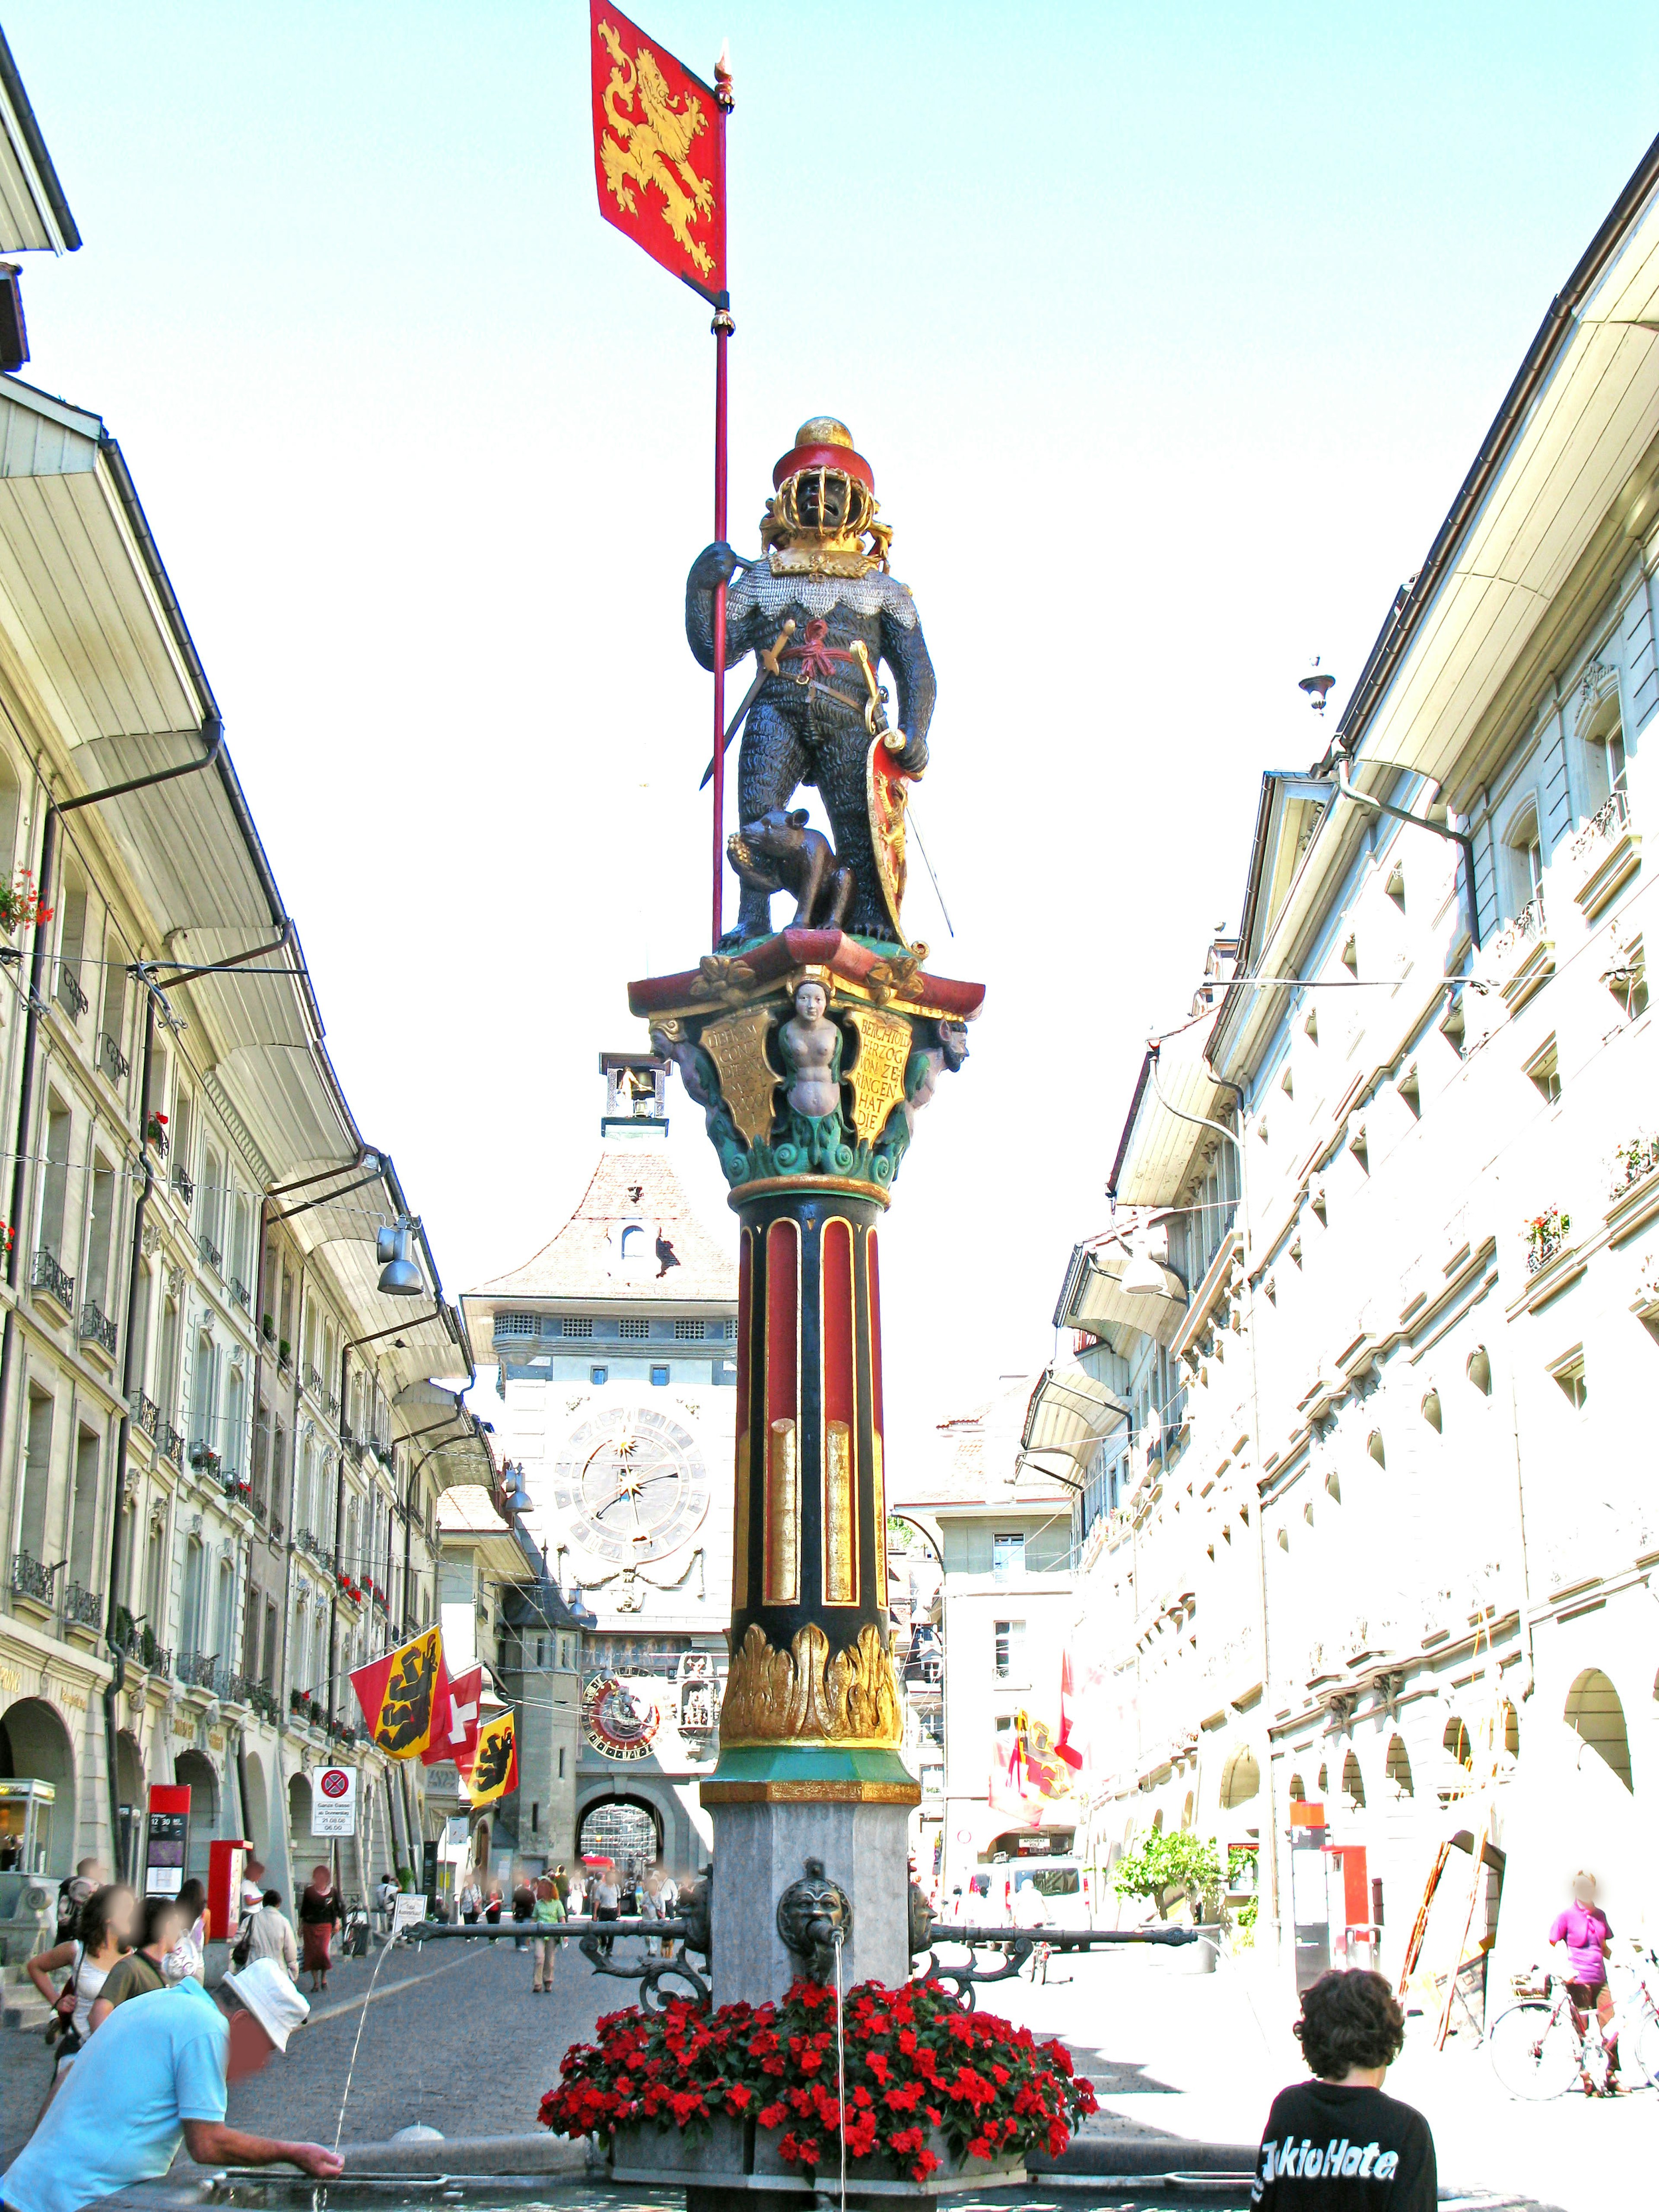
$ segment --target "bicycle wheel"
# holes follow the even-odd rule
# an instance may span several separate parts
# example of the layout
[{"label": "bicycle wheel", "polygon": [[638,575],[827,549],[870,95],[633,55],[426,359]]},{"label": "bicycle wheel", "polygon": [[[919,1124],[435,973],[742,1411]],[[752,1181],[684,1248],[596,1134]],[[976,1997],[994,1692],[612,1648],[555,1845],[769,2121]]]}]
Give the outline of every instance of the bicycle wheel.
[{"label": "bicycle wheel", "polygon": [[1647,2009],[1637,2024],[1631,2045],[1622,2062],[1637,2075],[1651,2084],[1659,2085],[1659,2015]]},{"label": "bicycle wheel", "polygon": [[1493,2069],[1499,2081],[1512,2097],[1546,2100],[1563,2094],[1581,2078],[1580,2046],[1567,2011],[1547,2002],[1523,2002],[1502,2014],[1489,2030],[1487,2039]]}]

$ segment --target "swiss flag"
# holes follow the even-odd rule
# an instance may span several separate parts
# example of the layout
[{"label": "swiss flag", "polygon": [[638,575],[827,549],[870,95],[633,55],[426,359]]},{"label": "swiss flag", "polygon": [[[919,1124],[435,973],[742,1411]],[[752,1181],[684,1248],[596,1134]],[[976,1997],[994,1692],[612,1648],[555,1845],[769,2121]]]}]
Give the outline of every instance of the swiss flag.
[{"label": "swiss flag", "polygon": [[592,80],[595,171],[601,215],[668,270],[718,307],[726,304],[726,225],[723,143],[717,94],[605,0],[591,0]]},{"label": "swiss flag", "polygon": [[1071,1702],[1074,1695],[1073,1671],[1071,1651],[1067,1647],[1062,1656],[1060,1705],[1060,1725],[1058,1736],[1053,1746],[1054,1754],[1075,1771],[1080,1770],[1084,1763],[1082,1754],[1071,1744],[1072,1717]]},{"label": "swiss flag", "polygon": [[430,1741],[422,1754],[422,1763],[428,1765],[453,1760],[464,1775],[470,1771],[477,1748],[482,1690],[481,1665],[452,1680],[446,1674],[441,1680],[439,1696],[434,1704]]}]

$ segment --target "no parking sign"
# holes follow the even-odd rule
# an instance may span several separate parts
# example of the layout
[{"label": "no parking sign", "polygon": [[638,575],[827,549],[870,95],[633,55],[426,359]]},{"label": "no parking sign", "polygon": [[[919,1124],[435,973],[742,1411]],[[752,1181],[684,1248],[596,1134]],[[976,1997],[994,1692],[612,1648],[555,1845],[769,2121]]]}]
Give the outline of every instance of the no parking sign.
[{"label": "no parking sign", "polygon": [[351,1836],[356,1829],[356,1771],[347,1767],[325,1766],[315,1771],[312,1778],[311,1833],[313,1838]]}]

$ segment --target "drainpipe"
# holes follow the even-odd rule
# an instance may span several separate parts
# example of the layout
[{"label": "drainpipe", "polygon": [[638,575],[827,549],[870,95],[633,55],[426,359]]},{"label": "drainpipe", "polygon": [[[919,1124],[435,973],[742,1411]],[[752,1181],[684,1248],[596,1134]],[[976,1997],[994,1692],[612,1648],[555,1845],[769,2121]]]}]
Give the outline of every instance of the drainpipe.
[{"label": "drainpipe", "polygon": [[1467,894],[1468,921],[1474,949],[1481,950],[1473,833],[1456,830],[1358,791],[1347,779],[1347,758],[1340,753],[1336,760],[1338,791],[1344,796],[1359,805],[1409,825],[1424,830],[1458,846],[1462,856]]},{"label": "drainpipe", "polygon": [[140,1161],[143,1178],[135,1204],[127,1292],[121,1407],[117,1436],[106,1600],[106,1638],[113,1659],[111,1677],[103,1692],[108,1795],[112,1858],[119,1832],[117,1704],[125,1681],[125,1654],[116,1644],[122,1529],[121,1498],[125,1482],[131,1419],[131,1398],[139,1383],[143,1350],[135,1322],[143,1278],[145,1216],[155,1178],[148,1140],[151,1095],[156,992],[147,971],[141,966],[135,971],[145,994],[145,1020],[140,1085]]}]

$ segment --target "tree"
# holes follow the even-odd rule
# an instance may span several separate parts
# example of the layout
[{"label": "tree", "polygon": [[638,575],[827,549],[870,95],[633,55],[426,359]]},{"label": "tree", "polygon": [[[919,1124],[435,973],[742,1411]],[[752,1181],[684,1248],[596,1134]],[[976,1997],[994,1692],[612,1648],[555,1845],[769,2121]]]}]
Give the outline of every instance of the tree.
[{"label": "tree", "polygon": [[1192,1901],[1201,1917],[1206,1901],[1219,1894],[1224,1876],[1215,1841],[1184,1830],[1153,1832],[1139,1850],[1126,1854],[1115,1869],[1114,1886],[1118,1895],[1151,1899],[1161,1919],[1168,1919],[1170,1906],[1184,1898]]}]

